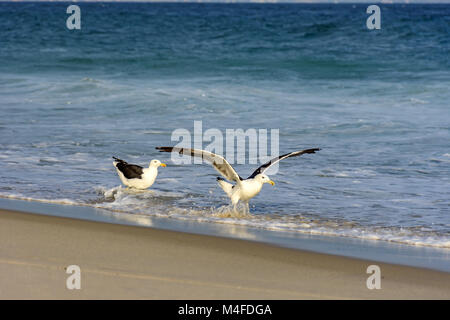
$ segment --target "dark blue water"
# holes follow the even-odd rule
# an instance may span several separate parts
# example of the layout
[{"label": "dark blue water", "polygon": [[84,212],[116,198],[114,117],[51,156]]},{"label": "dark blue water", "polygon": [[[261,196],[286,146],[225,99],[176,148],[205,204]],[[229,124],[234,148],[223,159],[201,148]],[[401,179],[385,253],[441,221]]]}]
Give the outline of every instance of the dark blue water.
[{"label": "dark blue water", "polygon": [[[381,5],[382,23],[380,31],[366,29],[367,5],[223,4],[190,4],[78,3],[81,9],[81,30],[67,30],[66,25],[68,3],[0,3],[0,196],[87,205],[123,212],[244,225],[277,230],[384,240],[450,248],[450,111],[450,5]],[[226,129],[279,129],[279,151],[286,152],[308,147],[322,147],[321,153],[284,161],[273,178],[277,187],[265,186],[260,195],[251,201],[252,216],[230,217],[221,210],[229,201],[216,185],[214,170],[206,165],[173,165],[169,155],[156,152],[155,146],[176,144],[171,139],[172,132],[180,127],[193,131],[194,121],[202,120],[204,130],[215,128],[225,133]],[[134,193],[123,190],[111,163],[112,154],[143,166],[154,157],[170,164],[161,170],[157,182],[148,192]],[[250,175],[256,164],[235,165],[241,176]]]}]

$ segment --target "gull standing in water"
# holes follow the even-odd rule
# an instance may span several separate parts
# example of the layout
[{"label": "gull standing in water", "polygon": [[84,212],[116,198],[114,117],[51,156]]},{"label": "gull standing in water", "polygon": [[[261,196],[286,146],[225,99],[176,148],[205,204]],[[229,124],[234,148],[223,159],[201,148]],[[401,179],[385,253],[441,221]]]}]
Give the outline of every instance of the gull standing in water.
[{"label": "gull standing in water", "polygon": [[113,157],[114,161],[113,164],[116,169],[120,179],[124,185],[131,188],[142,189],[146,189],[153,185],[157,176],[158,172],[158,166],[166,167],[166,164],[162,163],[158,160],[155,159],[151,161],[148,168],[144,168],[140,166],[132,164],[129,164],[125,161],[115,157]]},{"label": "gull standing in water", "polygon": [[272,185],[276,184],[266,175],[263,173],[270,167],[282,160],[291,157],[300,156],[304,154],[312,154],[321,149],[317,148],[296,151],[279,156],[262,165],[257,169],[246,179],[241,178],[230,164],[222,156],[203,150],[186,148],[170,147],[157,147],[155,148],[161,152],[176,152],[185,155],[202,158],[209,162],[223,177],[230,181],[235,181],[234,185],[226,181],[220,177],[217,178],[218,183],[229,197],[233,206],[236,206],[239,201],[245,202],[247,209],[249,200],[258,194],[262,188],[263,184],[268,183]]}]

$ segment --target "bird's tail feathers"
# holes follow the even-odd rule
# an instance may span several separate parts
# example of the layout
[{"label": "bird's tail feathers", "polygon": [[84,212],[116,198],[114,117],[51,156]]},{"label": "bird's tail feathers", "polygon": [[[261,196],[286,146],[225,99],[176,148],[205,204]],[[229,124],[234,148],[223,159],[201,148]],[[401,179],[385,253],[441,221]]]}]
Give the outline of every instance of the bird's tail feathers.
[{"label": "bird's tail feathers", "polygon": [[217,181],[219,185],[230,198],[232,195],[232,191],[233,185],[225,181],[226,180],[220,177],[217,177]]},{"label": "bird's tail feathers", "polygon": [[113,156],[112,158],[114,159],[113,165],[117,168],[117,165],[120,164],[127,164],[127,162],[125,162],[125,161]]},{"label": "bird's tail feathers", "polygon": [[116,161],[118,162],[125,163],[127,162],[114,156],[112,158]]}]

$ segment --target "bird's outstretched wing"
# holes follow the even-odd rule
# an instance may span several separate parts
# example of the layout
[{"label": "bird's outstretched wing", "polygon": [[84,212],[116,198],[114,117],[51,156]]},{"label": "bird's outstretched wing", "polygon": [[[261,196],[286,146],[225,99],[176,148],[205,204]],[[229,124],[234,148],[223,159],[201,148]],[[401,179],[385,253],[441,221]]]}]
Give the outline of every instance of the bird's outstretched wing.
[{"label": "bird's outstretched wing", "polygon": [[172,147],[157,147],[155,148],[161,152],[176,152],[180,154],[189,155],[193,157],[198,157],[204,159],[210,163],[221,175],[230,181],[237,181],[243,180],[226,160],[225,158],[216,154],[203,150],[186,148]]},{"label": "bird's outstretched wing", "polygon": [[131,164],[129,164],[125,161],[115,157],[112,158],[115,160],[115,167],[128,179],[141,179],[142,177],[143,171],[143,167],[137,165]]},{"label": "bird's outstretched wing", "polygon": [[299,151],[297,151],[285,154],[277,157],[264,164],[254,171],[248,178],[248,179],[253,178],[257,175],[265,172],[269,167],[282,160],[291,157],[300,156],[304,154],[309,153],[309,154],[314,153],[317,151],[322,150],[319,148],[315,148],[311,149],[307,149]]}]

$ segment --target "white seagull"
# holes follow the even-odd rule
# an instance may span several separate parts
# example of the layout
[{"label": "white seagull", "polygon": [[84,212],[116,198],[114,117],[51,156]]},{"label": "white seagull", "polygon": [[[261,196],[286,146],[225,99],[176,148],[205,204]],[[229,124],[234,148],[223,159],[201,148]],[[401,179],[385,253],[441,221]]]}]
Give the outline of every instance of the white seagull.
[{"label": "white seagull", "polygon": [[129,164],[125,161],[115,157],[113,157],[114,161],[113,164],[115,167],[122,183],[128,187],[139,189],[146,189],[153,185],[158,173],[158,166],[166,167],[166,164],[162,163],[158,160],[155,159],[151,161],[148,168],[144,168],[140,166],[132,164]]},{"label": "white seagull", "polygon": [[246,179],[241,178],[229,163],[222,156],[203,150],[173,147],[157,147],[155,148],[161,152],[176,152],[180,154],[189,155],[193,157],[200,157],[211,163],[214,168],[225,178],[230,181],[234,181],[235,185],[225,181],[226,180],[218,176],[217,180],[220,186],[230,198],[233,206],[236,206],[239,201],[244,202],[248,208],[248,201],[259,193],[264,183],[270,183],[272,186],[276,184],[266,175],[264,173],[270,166],[284,159],[309,153],[310,154],[320,150],[319,148],[307,149],[293,152],[279,156],[262,165],[257,169]]}]

